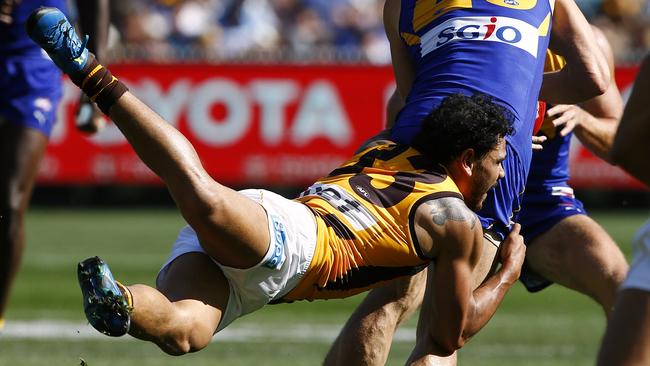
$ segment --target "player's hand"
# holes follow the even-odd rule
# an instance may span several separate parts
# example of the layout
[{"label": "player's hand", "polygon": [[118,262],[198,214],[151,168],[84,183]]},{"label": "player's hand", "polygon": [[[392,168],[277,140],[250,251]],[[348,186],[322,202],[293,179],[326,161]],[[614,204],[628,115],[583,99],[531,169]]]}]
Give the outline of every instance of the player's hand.
[{"label": "player's hand", "polygon": [[13,16],[12,18],[13,9],[23,0],[0,0],[0,23],[9,24],[13,23]]},{"label": "player's hand", "polygon": [[532,138],[532,149],[535,150],[543,150],[543,144],[547,139],[547,137],[543,135],[537,136],[539,135],[533,135]]},{"label": "player's hand", "polygon": [[106,123],[106,119],[101,112],[91,100],[84,94],[82,94],[76,116],[76,125],[78,130],[85,133],[92,134],[96,133],[102,129],[103,129]]},{"label": "player's hand", "polygon": [[521,268],[524,262],[526,250],[523,238],[519,233],[521,228],[521,224],[515,223],[510,233],[502,243],[499,250],[499,259],[502,265],[503,270],[508,271],[512,282],[516,281],[519,277],[521,272]]},{"label": "player's hand", "polygon": [[586,112],[581,108],[575,105],[555,105],[547,111],[547,115],[553,119],[553,125],[556,127],[562,126],[560,133],[561,136],[565,136],[571,132],[584,121]]}]

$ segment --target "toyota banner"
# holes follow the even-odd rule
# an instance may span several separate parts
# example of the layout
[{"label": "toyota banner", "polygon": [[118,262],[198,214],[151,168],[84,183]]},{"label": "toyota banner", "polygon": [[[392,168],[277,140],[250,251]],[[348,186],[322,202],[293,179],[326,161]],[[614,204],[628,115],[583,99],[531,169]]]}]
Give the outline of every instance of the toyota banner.
[{"label": "toyota banner", "polygon": [[[126,83],[132,92],[182,132],[194,146],[208,172],[217,180],[226,184],[258,186],[279,185],[306,185],[327,173],[351,156],[365,140],[380,131],[385,122],[385,105],[395,87],[391,66],[346,65],[233,65],[194,64],[111,64],[112,73]],[[109,122],[104,130],[90,137],[77,131],[74,126],[74,115],[79,96],[78,89],[66,80],[63,101],[39,175],[39,183],[51,185],[72,184],[78,185],[109,184],[133,185],[160,184],[159,180],[139,159],[115,125]],[[642,185],[620,170],[593,156],[574,139],[571,158],[572,182],[576,188],[640,189]],[[628,96],[637,68],[617,68],[617,81],[624,97]]]}]

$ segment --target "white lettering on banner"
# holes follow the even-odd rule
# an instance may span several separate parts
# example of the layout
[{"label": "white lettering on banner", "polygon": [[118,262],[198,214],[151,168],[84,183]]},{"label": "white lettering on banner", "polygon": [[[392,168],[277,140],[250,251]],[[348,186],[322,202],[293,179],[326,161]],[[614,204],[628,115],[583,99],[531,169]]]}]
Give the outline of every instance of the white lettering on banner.
[{"label": "white lettering on banner", "polygon": [[61,102],[57,109],[57,118],[50,135],[49,140],[49,144],[55,145],[63,142],[66,138],[68,126],[63,122],[67,120],[67,108],[63,107],[74,101],[78,101],[80,97],[80,90],[70,82],[63,83],[63,92]]},{"label": "white lettering on banner", "polygon": [[250,86],[251,94],[260,105],[261,109],[260,122],[261,126],[261,138],[267,145],[272,146],[278,145],[282,140],[285,129],[285,110],[287,105],[298,97],[298,87],[295,82],[288,80],[281,80],[277,81],[269,80],[259,80],[251,82]]},{"label": "white lettering on banner", "polygon": [[177,125],[182,109],[186,106],[192,91],[192,86],[190,81],[186,79],[179,79],[173,82],[170,87],[168,92],[164,93],[160,85],[152,79],[143,79],[140,83],[127,82],[132,93],[153,109],[164,119],[173,125]]},{"label": "white lettering on banner", "polygon": [[245,158],[243,162],[243,171],[245,176],[248,181],[261,181],[271,179],[281,181],[294,182],[298,180],[312,180],[316,177],[324,176],[337,167],[337,166],[349,156],[336,154],[318,154],[314,155],[310,154],[306,155],[298,154],[282,154],[269,156],[254,154]]},{"label": "white lettering on banner", "polygon": [[320,136],[328,138],[335,146],[346,146],[352,139],[352,129],[335,88],[331,83],[323,81],[318,81],[311,84],[305,92],[305,96],[296,115],[292,130],[292,142],[298,146],[307,146],[312,139]]},{"label": "white lettering on banner", "polygon": [[118,170],[117,166],[116,159],[113,155],[107,154],[100,154],[93,158],[91,165],[91,170],[94,178],[99,182],[110,182],[117,174]]},{"label": "white lettering on banner", "polygon": [[[196,87],[188,106],[188,121],[190,128],[197,139],[207,144],[222,146],[232,145],[241,139],[248,130],[251,122],[251,104],[247,95],[238,85],[228,79],[212,79]],[[221,103],[227,107],[227,113],[224,119],[216,122],[212,113],[212,107],[217,103]]]},{"label": "white lettering on banner", "polygon": [[[229,79],[213,78],[194,85],[187,79],[180,79],[172,82],[166,92],[154,79],[146,78],[136,82],[122,79],[129,87],[132,93],[148,105],[172,125],[177,126],[183,112],[187,113],[188,128],[191,135],[205,144],[217,147],[235,145],[251,130],[254,106],[259,105],[260,140],[267,146],[276,146],[289,141],[296,146],[307,146],[313,139],[324,138],[337,146],[347,146],[352,140],[354,132],[335,85],[327,81],[321,80],[308,84],[303,91],[297,82],[290,79],[262,79],[254,80],[248,85],[241,85]],[[94,144],[101,146],[121,145],[127,142],[114,124],[108,124],[106,128],[90,138]],[[64,142],[68,133],[67,126],[59,123],[53,133],[51,142],[55,144]],[[74,86],[69,81],[65,86],[64,105],[77,102],[78,94]],[[225,116],[218,121],[212,113],[214,105],[222,104],[226,110]],[[286,111],[289,105],[298,102],[297,111],[292,121],[289,121]],[[73,116],[67,116],[68,108],[60,108],[59,120],[67,120]]]},{"label": "white lettering on banner", "polygon": [[507,44],[522,49],[537,58],[539,37],[539,32],[537,28],[521,20],[507,17],[487,16],[489,17],[466,17],[452,18],[439,25],[425,33],[421,38],[422,44],[421,52],[422,56],[434,51],[448,43],[455,41],[489,41]]}]

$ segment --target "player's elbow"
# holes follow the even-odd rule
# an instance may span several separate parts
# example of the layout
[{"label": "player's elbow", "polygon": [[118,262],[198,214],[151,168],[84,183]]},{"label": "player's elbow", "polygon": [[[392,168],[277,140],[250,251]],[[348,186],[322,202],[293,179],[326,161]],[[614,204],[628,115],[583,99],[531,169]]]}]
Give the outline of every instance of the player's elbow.
[{"label": "player's elbow", "polygon": [[452,354],[457,350],[461,348],[465,345],[466,341],[464,337],[460,335],[444,334],[437,334],[440,333],[447,333],[445,332],[436,332],[431,335],[436,347],[435,347],[438,351],[438,356],[446,357]]},{"label": "player's elbow", "polygon": [[585,93],[588,97],[586,98],[589,99],[602,95],[608,90],[611,80],[610,70],[606,68],[601,70],[591,73],[588,79],[585,84]]}]

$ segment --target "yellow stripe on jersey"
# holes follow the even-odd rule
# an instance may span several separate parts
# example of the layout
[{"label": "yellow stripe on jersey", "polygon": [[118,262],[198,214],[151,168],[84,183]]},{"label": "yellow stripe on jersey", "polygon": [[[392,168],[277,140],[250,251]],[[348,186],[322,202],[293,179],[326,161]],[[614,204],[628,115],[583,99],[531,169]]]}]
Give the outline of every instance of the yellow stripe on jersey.
[{"label": "yellow stripe on jersey", "polygon": [[367,290],[380,282],[415,273],[424,268],[430,261],[421,252],[412,230],[413,215],[420,204],[436,197],[452,196],[462,198],[456,185],[447,175],[443,167],[430,161],[413,149],[406,146],[394,144],[383,144],[363,151],[306,190],[297,200],[306,204],[315,214],[318,230],[317,244],[309,269],[299,284],[281,300],[285,301],[322,299],[346,297]]},{"label": "yellow stripe on jersey", "polygon": [[494,0],[488,0],[486,1],[492,4],[509,8],[513,9],[524,10],[528,10],[533,8],[537,4],[537,0],[520,0],[514,1]]},{"label": "yellow stripe on jersey", "polygon": [[417,32],[442,15],[452,10],[463,8],[472,8],[472,0],[441,0],[437,1],[427,0],[417,0],[416,3],[413,16],[413,29]]},{"label": "yellow stripe on jersey", "polygon": [[542,22],[538,28],[538,32],[539,36],[544,37],[548,35],[550,29],[551,21],[551,13],[549,13]]},{"label": "yellow stripe on jersey", "polygon": [[421,40],[419,36],[406,32],[401,32],[401,36],[405,43],[409,46],[413,46],[421,43]]},{"label": "yellow stripe on jersey", "polygon": [[552,52],[552,51],[547,49],[544,68],[544,72],[551,72],[560,71],[566,64],[566,60],[561,56]]},{"label": "yellow stripe on jersey", "polygon": [[[561,56],[552,52],[552,51],[547,49],[544,68],[544,72],[553,72],[560,71],[566,64],[566,60]],[[553,124],[553,119],[547,117],[544,120],[540,128],[540,132],[552,139],[556,137],[556,128]]]}]

